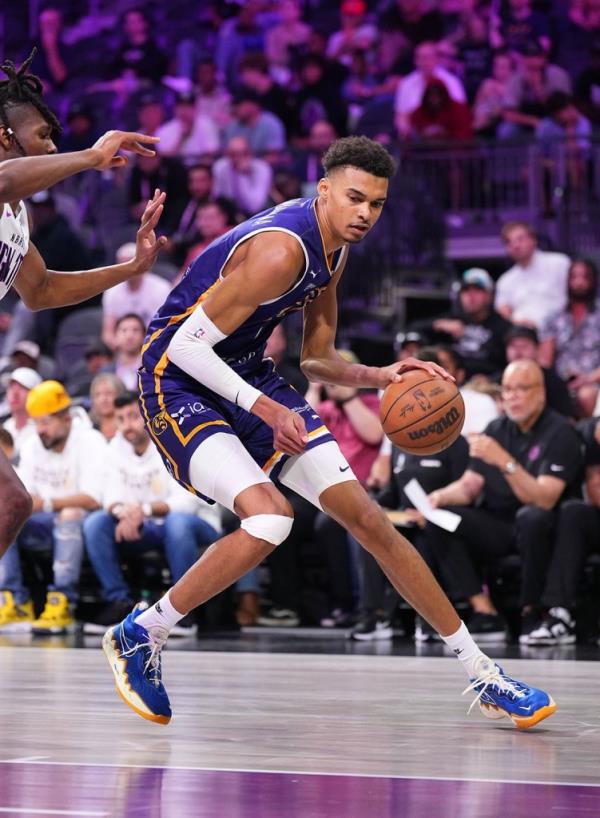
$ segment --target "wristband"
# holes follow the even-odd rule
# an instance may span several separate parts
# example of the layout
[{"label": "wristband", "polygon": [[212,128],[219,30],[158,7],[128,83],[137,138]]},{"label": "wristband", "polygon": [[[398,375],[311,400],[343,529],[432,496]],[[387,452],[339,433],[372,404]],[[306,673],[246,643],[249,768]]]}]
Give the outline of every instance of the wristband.
[{"label": "wristband", "polygon": [[142,511],[144,515],[144,517],[151,517],[153,516],[153,512],[151,503],[145,501],[142,505]]},{"label": "wristband", "polygon": [[42,511],[49,514],[54,512],[54,507],[53,500],[47,497],[43,499],[42,504]]}]

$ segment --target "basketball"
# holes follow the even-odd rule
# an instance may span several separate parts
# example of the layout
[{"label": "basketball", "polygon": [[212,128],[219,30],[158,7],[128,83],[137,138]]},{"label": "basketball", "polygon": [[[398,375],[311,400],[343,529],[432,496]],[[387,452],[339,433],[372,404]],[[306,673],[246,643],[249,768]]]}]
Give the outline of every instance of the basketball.
[{"label": "basketball", "polygon": [[449,447],[460,435],[464,423],[465,411],[463,399],[455,383],[430,374],[422,370],[412,370],[402,374],[402,381],[398,383],[391,383],[385,390],[380,403],[380,418],[385,433],[392,443],[408,454],[425,455],[438,453]]}]

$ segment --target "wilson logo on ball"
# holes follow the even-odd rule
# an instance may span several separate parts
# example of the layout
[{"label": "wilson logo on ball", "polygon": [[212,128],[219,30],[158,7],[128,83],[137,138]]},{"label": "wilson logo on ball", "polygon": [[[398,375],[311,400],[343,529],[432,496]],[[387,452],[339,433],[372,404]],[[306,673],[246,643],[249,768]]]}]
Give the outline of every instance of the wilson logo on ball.
[{"label": "wilson logo on ball", "polygon": [[430,434],[434,434],[438,435],[455,424],[462,417],[456,407],[452,407],[443,417],[427,426],[415,431],[411,431],[407,434],[411,440],[416,440],[427,436]]}]

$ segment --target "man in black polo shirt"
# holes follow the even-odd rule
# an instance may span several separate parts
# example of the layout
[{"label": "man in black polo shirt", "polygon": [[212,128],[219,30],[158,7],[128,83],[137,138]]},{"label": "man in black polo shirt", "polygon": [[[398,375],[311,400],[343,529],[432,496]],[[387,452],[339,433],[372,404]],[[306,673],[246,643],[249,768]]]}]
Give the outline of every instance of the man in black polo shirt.
[{"label": "man in black polo shirt", "polygon": [[451,597],[469,600],[474,612],[468,627],[480,641],[498,641],[505,638],[505,626],[482,583],[481,567],[514,551],[520,554],[522,562],[521,600],[522,616],[521,633],[529,633],[538,619],[538,612],[551,552],[556,507],[560,500],[569,495],[580,473],[581,461],[580,443],[576,432],[564,418],[546,407],[543,374],[538,364],[532,361],[519,361],[509,365],[503,373],[502,392],[506,415],[490,423],[483,434],[470,437],[470,465],[460,479],[432,493],[429,498],[434,506],[449,508],[461,515],[462,520],[455,533],[449,533],[434,525],[428,524],[426,530],[428,546],[435,555],[443,581]]}]

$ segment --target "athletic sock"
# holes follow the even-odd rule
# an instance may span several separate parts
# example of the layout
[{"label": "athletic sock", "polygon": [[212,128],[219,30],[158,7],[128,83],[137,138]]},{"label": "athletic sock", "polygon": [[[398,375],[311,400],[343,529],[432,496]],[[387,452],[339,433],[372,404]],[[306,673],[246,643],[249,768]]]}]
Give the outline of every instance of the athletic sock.
[{"label": "athletic sock", "polygon": [[169,592],[167,592],[160,600],[136,617],[134,620],[148,631],[155,626],[169,631],[186,615],[177,611],[169,600]]},{"label": "athletic sock", "polygon": [[476,678],[479,674],[477,666],[482,656],[493,664],[493,663],[479,648],[474,641],[467,628],[462,620],[459,629],[453,634],[441,637],[446,644],[455,654],[463,666],[469,678]]}]

